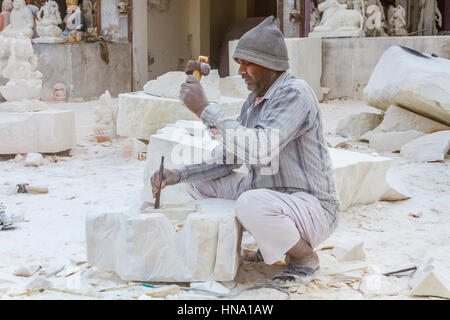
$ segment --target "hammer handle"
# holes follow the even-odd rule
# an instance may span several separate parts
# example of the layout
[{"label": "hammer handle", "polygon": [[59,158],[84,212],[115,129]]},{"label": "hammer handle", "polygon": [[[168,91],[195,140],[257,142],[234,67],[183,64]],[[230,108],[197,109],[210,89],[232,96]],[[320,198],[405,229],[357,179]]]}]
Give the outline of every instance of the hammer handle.
[{"label": "hammer handle", "polygon": [[25,186],[26,193],[35,194],[44,194],[48,193],[48,188],[44,187],[34,186],[27,186],[29,185]]},{"label": "hammer handle", "polygon": [[[207,63],[208,61],[208,57],[203,56],[199,56],[198,60],[197,61],[201,63]],[[196,70],[193,73],[194,76],[200,81],[202,77],[202,73],[200,71]]]}]

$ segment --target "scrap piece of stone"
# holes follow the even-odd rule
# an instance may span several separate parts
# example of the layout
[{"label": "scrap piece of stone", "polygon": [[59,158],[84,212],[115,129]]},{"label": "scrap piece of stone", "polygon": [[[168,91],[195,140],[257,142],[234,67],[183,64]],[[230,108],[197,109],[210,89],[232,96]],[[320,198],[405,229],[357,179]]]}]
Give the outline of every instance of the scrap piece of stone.
[{"label": "scrap piece of stone", "polygon": [[420,137],[426,134],[420,131],[412,130],[406,131],[392,132],[380,133],[374,134],[371,138],[369,144],[370,148],[377,150],[379,152],[395,152],[400,151],[401,147],[407,143]]},{"label": "scrap piece of stone", "polygon": [[[187,76],[184,72],[176,71],[174,72],[169,72],[158,77],[154,80],[150,80],[143,88],[144,92],[161,97],[166,98],[179,99],[180,94],[181,84],[185,81]],[[207,97],[210,102],[220,102],[220,78],[217,70],[211,70],[210,75],[202,77],[201,81],[200,81],[205,91]]]},{"label": "scrap piece of stone", "polygon": [[445,59],[418,52],[401,46],[391,46],[383,55],[378,62],[364,91],[364,99],[371,105],[385,110],[391,105],[398,105],[450,126],[450,123],[450,72],[450,61]]},{"label": "scrap piece of stone", "polygon": [[372,130],[376,127],[381,123],[383,119],[383,115],[381,114],[369,112],[362,112],[357,114],[353,114],[339,121],[336,130],[336,134],[345,137],[351,138],[357,140],[365,133]]},{"label": "scrap piece of stone", "polygon": [[432,120],[400,107],[392,105],[388,108],[380,125],[373,130],[367,132],[361,136],[360,140],[365,140],[370,141],[373,136],[380,133],[407,131],[412,130],[422,132],[426,134],[444,130],[449,130],[450,127],[436,121]]},{"label": "scrap piece of stone", "polygon": [[[117,133],[122,136],[147,140],[149,140],[151,135],[156,133],[160,129],[167,125],[166,124],[175,122],[178,120],[199,120],[196,116],[183,105],[179,99],[168,98],[164,98],[148,94],[144,92],[138,92],[134,93],[119,94],[119,106],[117,118]],[[220,103],[213,105],[218,105],[221,111],[231,117],[237,117],[245,100],[229,97],[222,97]]]},{"label": "scrap piece of stone", "polygon": [[42,277],[38,276],[27,284],[25,288],[28,290],[42,289],[46,289],[52,287],[53,285],[53,283],[45,278],[46,277]]},{"label": "scrap piece of stone", "polygon": [[450,278],[446,274],[442,267],[435,262],[431,258],[423,269],[421,268],[415,272],[414,276],[409,285],[412,287],[411,295],[416,296],[420,296],[439,297],[443,298],[450,299]]},{"label": "scrap piece of stone", "polygon": [[75,130],[75,116],[73,111],[69,110],[45,110],[37,112],[25,112],[21,113],[5,112],[0,113],[0,154],[37,153],[55,153],[71,149],[75,144],[76,135]]},{"label": "scrap piece of stone", "polygon": [[228,76],[230,77],[220,78],[220,91],[222,96],[233,97],[243,99],[247,99],[250,93],[246,86],[245,81],[241,76]]},{"label": "scrap piece of stone", "polygon": [[339,262],[347,261],[360,260],[364,260],[366,257],[366,252],[364,246],[364,242],[360,242],[356,243],[349,243],[345,245],[341,246],[335,246],[333,249],[332,253],[336,258]]},{"label": "scrap piece of stone", "polygon": [[374,275],[369,275],[363,278],[360,285],[359,290],[366,295],[392,295],[398,293],[399,290],[389,281],[389,278],[383,275],[373,274]]},{"label": "scrap piece of stone", "polygon": [[25,277],[29,277],[36,273],[40,268],[40,266],[38,265],[20,265],[14,270],[13,274],[16,276]]},{"label": "scrap piece of stone", "polygon": [[156,298],[162,298],[167,296],[168,295],[177,295],[181,293],[180,287],[176,285],[170,285],[172,286],[167,286],[151,289],[147,292],[144,295]]},{"label": "scrap piece of stone", "polygon": [[26,156],[24,164],[26,165],[24,166],[39,166],[43,164],[44,163],[44,159],[41,153],[28,153]]},{"label": "scrap piece of stone", "polygon": [[332,148],[341,148],[347,146],[347,145],[350,140],[349,138],[337,137],[326,137],[327,145]]},{"label": "scrap piece of stone", "polygon": [[396,176],[394,172],[393,173],[391,168],[386,175],[386,191],[382,195],[379,200],[382,201],[394,201],[405,200],[411,198],[411,193],[402,181]]},{"label": "scrap piece of stone", "polygon": [[401,155],[406,158],[413,160],[422,161],[443,161],[449,151],[450,147],[450,130],[437,132],[423,136],[404,145],[401,149]]}]

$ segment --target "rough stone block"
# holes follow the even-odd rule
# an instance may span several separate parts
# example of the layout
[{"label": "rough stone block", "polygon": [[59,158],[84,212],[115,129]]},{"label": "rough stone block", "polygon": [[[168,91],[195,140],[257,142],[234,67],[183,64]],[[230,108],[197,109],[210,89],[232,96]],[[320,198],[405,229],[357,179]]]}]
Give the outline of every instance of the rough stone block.
[{"label": "rough stone block", "polygon": [[373,136],[380,133],[409,131],[412,130],[422,132],[426,134],[444,130],[449,130],[449,127],[438,122],[432,120],[400,107],[392,105],[388,108],[380,125],[373,130],[369,131],[362,135],[360,140],[365,140],[370,141]]},{"label": "rough stone block", "polygon": [[220,91],[222,96],[225,96],[238,98],[243,99],[247,99],[250,93],[251,92],[247,89],[247,85],[245,84],[245,80],[240,76],[232,76],[228,77],[222,78],[220,80]]},{"label": "rough stone block", "polygon": [[158,213],[144,213],[137,211],[98,214],[93,212],[87,215],[86,226],[88,264],[94,266],[101,271],[114,271],[122,280],[131,281],[184,282],[216,280],[221,281],[232,281],[236,275],[240,257],[239,252],[241,229],[235,216],[234,201],[221,199],[206,199],[193,202],[196,211],[187,214],[180,229],[176,230],[170,218],[171,213],[166,214],[165,209],[160,209]]},{"label": "rough stone block", "polygon": [[23,112],[19,113],[11,112],[0,112],[0,154],[35,153],[55,153],[71,149],[74,145],[76,136],[75,131],[75,119],[74,112],[69,110],[45,110],[37,112]]},{"label": "rough stone block", "polygon": [[450,74],[450,62],[449,60],[417,52],[410,49],[398,46],[392,46],[383,55],[378,62],[364,91],[364,99],[371,105],[385,110],[392,104],[401,106],[408,109],[445,124],[450,125]]},{"label": "rough stone block", "polygon": [[408,143],[404,145],[401,149],[401,155],[406,158],[419,161],[443,161],[450,149],[450,130],[437,132],[423,136]]},{"label": "rough stone block", "polygon": [[[158,77],[154,80],[150,80],[143,88],[144,92],[161,97],[166,98],[178,99],[180,95],[181,84],[185,82],[187,75],[183,72],[176,71],[174,72],[169,72]],[[220,82],[220,78],[217,70],[211,70],[210,75],[202,77],[201,82],[207,97],[210,102],[215,102],[217,103],[221,101]]]},{"label": "rough stone block", "polygon": [[[198,120],[198,118],[181,103],[179,99],[165,98],[154,96],[141,91],[134,93],[128,93],[119,95],[119,106],[117,120],[117,133],[122,136],[131,137],[148,140],[152,134],[156,133],[157,130],[163,128],[166,124],[174,122],[178,120]],[[238,116],[245,100],[229,97],[222,97],[219,105],[221,110],[226,114],[230,116]]]},{"label": "rough stone block", "polygon": [[407,187],[403,183],[391,168],[387,173],[385,179],[386,177],[386,191],[382,195],[379,200],[382,201],[394,201],[405,200],[411,198],[411,194]]},{"label": "rough stone block", "polygon": [[330,154],[334,169],[336,184],[343,211],[347,209],[351,206],[357,204],[368,204],[378,201],[386,189],[386,185],[385,176],[393,160],[385,157],[376,157],[365,154],[345,150],[335,149],[330,149]]},{"label": "rough stone block", "polygon": [[340,246],[335,246],[332,252],[332,253],[336,258],[339,262],[345,261],[362,260],[366,258],[366,252],[364,246],[364,242],[358,242],[356,243],[350,243],[344,244]]},{"label": "rough stone block", "polygon": [[[376,157],[365,154],[339,149],[330,149],[330,154],[335,173],[335,178],[340,199],[344,210],[355,204],[366,204],[378,201],[386,190],[385,175],[391,164],[392,159],[384,157]],[[165,163],[167,168],[174,168],[184,164],[195,163],[201,161],[202,157],[206,157],[218,143],[203,131],[201,123],[192,121],[188,123],[177,123],[178,127],[174,125],[166,127],[151,137],[149,147],[147,160],[144,172],[144,188],[142,196],[145,200],[151,201],[152,193],[149,183],[151,175],[159,168],[161,156],[165,155]],[[165,189],[162,198],[165,202],[174,203],[190,199],[182,183]],[[182,128],[189,126],[196,134]]]}]

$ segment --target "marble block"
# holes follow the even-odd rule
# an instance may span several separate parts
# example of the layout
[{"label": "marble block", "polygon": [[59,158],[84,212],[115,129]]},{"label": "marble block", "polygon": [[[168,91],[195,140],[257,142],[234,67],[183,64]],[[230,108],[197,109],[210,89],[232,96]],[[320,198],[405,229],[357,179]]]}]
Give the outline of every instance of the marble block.
[{"label": "marble block", "polygon": [[378,113],[370,112],[362,112],[360,113],[351,115],[344,118],[338,122],[335,133],[338,135],[348,137],[357,140],[365,133],[377,127],[381,123],[383,119],[383,115]]},{"label": "marble block", "polygon": [[336,186],[343,210],[347,209],[353,205],[360,204],[369,204],[378,201],[386,190],[386,175],[388,170],[392,163],[392,159],[385,157],[378,157],[356,152],[338,149],[330,149],[330,153],[335,175]]},{"label": "marble block", "polygon": [[407,130],[409,131],[388,132],[384,133],[380,133],[373,135],[371,139],[369,144],[370,148],[377,150],[379,152],[395,152],[400,151],[401,147],[407,143],[420,137],[426,134],[420,131],[412,130]]},{"label": "marble block", "polygon": [[446,270],[441,265],[437,263],[432,259],[430,259],[425,266],[420,267],[415,273],[412,280],[411,279],[410,285],[412,288],[411,295],[416,296],[438,297],[448,299],[450,299],[450,277],[448,277]]},{"label": "marble block", "polygon": [[[143,92],[165,98],[179,99],[180,94],[181,84],[185,82],[187,75],[183,72],[175,71],[173,72],[169,72],[158,77],[154,80],[150,80],[143,88]],[[221,101],[220,82],[220,78],[217,70],[212,70],[208,76],[203,76],[200,82],[202,85],[207,97],[210,102],[215,102],[217,103]]]},{"label": "marble block", "polygon": [[226,96],[238,98],[243,99],[247,99],[250,93],[248,89],[244,79],[240,76],[236,75],[237,76],[231,76],[220,79],[220,91],[222,96]]},{"label": "marble block", "polygon": [[[198,120],[198,118],[181,103],[179,99],[163,98],[148,94],[144,92],[138,92],[134,93],[119,94],[119,106],[117,118],[117,133],[121,136],[131,137],[142,139],[149,140],[150,136],[167,124],[172,123],[178,120]],[[229,97],[221,97],[220,108],[226,115],[237,117],[245,100]]]},{"label": "marble block", "polygon": [[308,36],[310,38],[336,38],[357,37],[365,37],[365,33],[361,30],[350,30],[346,31],[318,31],[310,32]]},{"label": "marble block", "polygon": [[[200,162],[202,158],[207,156],[219,142],[212,138],[207,132],[203,132],[201,122],[192,121],[188,122],[180,122],[164,128],[150,138],[147,161],[144,172],[144,187],[142,196],[145,200],[152,201],[151,187],[149,183],[151,175],[159,169],[161,156],[165,155],[165,168],[174,168],[186,164]],[[376,157],[369,155],[345,150],[329,148],[334,170],[338,193],[344,210],[355,204],[368,204],[378,201],[386,191],[386,174],[392,162],[391,158],[381,157]],[[189,200],[190,196],[186,193],[184,184],[179,184],[165,189],[161,197],[166,202],[175,202],[183,200]]]},{"label": "marble block", "polygon": [[450,76],[450,60],[437,57],[415,51],[405,47],[397,46],[391,46],[383,55],[378,62],[364,90],[364,98],[367,103],[378,108],[385,110],[391,105],[398,105],[429,118],[433,119],[447,125],[450,125]]},{"label": "marble block", "polygon": [[115,271],[121,279],[128,281],[184,282],[205,281],[230,281],[234,279],[239,265],[240,255],[241,228],[236,219],[234,201],[221,199],[205,199],[195,201],[196,209],[187,215],[181,228],[177,231],[163,208],[157,213],[144,213],[135,210],[101,213],[91,213],[87,215],[86,222],[87,250],[87,262],[101,271]]},{"label": "marble block", "polygon": [[55,153],[71,149],[75,144],[75,116],[73,111],[67,110],[45,110],[37,112],[23,112],[19,113],[11,112],[0,112],[0,154],[37,153]]}]

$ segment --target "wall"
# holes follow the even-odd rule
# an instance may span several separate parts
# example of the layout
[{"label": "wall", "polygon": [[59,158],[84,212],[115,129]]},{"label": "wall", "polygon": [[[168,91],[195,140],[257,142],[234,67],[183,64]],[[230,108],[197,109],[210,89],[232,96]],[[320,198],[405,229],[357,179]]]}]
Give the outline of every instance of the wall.
[{"label": "wall", "polygon": [[131,44],[108,44],[109,57],[110,61],[108,65],[100,58],[100,45],[97,43],[80,43],[78,44],[37,44],[33,45],[36,54],[39,62],[38,69],[43,75],[43,88],[41,94],[41,99],[45,101],[49,101],[53,100],[53,86],[57,83],[62,83],[66,85],[68,97],[73,98],[96,99],[108,89],[112,96],[131,91]]},{"label": "wall", "polygon": [[393,45],[402,45],[429,54],[434,53],[442,57],[449,58],[446,48],[446,44],[450,43],[450,36],[425,36],[421,37],[393,37],[371,38],[331,38],[322,40],[323,73],[322,74],[322,87],[326,87],[331,89],[326,98],[352,97],[362,99],[364,87],[366,86],[375,67],[379,59],[388,48]]},{"label": "wall", "polygon": [[153,79],[160,75],[170,71],[175,71],[180,69],[179,65],[188,60],[191,56],[191,40],[189,36],[189,0],[177,0],[169,2],[168,10],[163,11],[159,8],[153,6],[149,7],[148,16],[148,51],[149,57],[148,78]]}]

